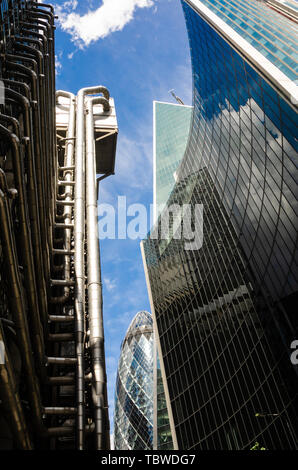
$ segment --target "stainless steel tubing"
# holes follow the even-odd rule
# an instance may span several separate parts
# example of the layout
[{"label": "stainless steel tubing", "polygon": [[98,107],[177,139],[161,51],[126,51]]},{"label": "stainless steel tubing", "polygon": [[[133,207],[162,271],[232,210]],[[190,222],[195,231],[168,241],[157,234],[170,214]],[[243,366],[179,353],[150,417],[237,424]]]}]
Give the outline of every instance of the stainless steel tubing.
[{"label": "stainless steel tubing", "polygon": [[66,407],[45,407],[43,411],[44,411],[44,414],[49,415],[75,415],[77,411],[75,407],[68,407],[64,406]]},{"label": "stainless steel tubing", "polygon": [[[23,264],[25,275],[25,280],[27,291],[29,295],[29,306],[35,316],[38,315],[37,303],[36,282],[34,263],[33,252],[31,241],[31,237],[29,219],[26,190],[26,184],[24,178],[25,173],[24,166],[24,158],[21,151],[19,137],[14,133],[10,131],[5,127],[0,124],[0,135],[10,142],[12,153],[12,158],[16,187],[18,191],[18,198],[17,202],[19,207],[20,231],[22,242],[22,248]],[[36,342],[36,348],[43,352],[43,342],[42,333],[38,321],[34,320],[36,325],[34,329],[36,334],[35,338]],[[18,121],[8,116],[0,115],[0,121],[4,121],[12,123],[16,126],[15,129],[19,126]]]},{"label": "stainless steel tubing", "polygon": [[11,428],[15,440],[19,449],[24,450],[32,450],[32,445],[28,431],[16,383],[15,376],[11,363],[5,342],[5,338],[0,320],[0,340],[5,346],[5,363],[0,368],[0,395],[2,406],[6,412],[6,416]]},{"label": "stainless steel tubing", "polygon": [[56,183],[57,161],[52,159],[56,151],[55,113],[55,57],[54,34],[55,27],[51,17],[39,13],[32,9],[27,11],[26,20],[31,21],[35,28],[37,26],[44,30],[48,40],[48,46],[49,58],[48,62],[49,70],[49,77],[45,76],[46,82],[42,86],[44,90],[48,92],[48,99],[47,103],[41,100],[41,109],[42,115],[49,124],[46,126],[47,130],[46,135],[52,136],[47,144],[45,139],[42,140],[45,144],[45,150],[50,156],[50,158],[46,158],[46,171],[48,175],[49,185],[47,199],[46,198],[47,208],[52,208],[47,211],[50,220],[48,233],[50,248],[52,247],[52,235],[53,217],[55,208],[56,192]]},{"label": "stainless steel tubing", "polygon": [[[45,186],[43,170],[43,164],[41,156],[41,139],[40,124],[42,120],[39,110],[39,100],[37,84],[37,76],[35,72],[24,65],[6,61],[7,68],[23,71],[27,76],[28,74],[32,87],[32,98],[36,104],[32,108],[34,136],[33,142],[34,154],[34,164],[36,172],[37,192],[40,215],[40,230],[42,245],[44,248],[42,252],[40,252],[40,259],[41,263],[36,266],[39,271],[37,278],[38,289],[41,294],[39,298],[40,302],[40,311],[42,315],[43,328],[46,328],[47,324],[47,307],[46,282],[46,277],[45,273],[49,271],[49,256],[47,252],[48,243],[47,242],[46,229],[49,224],[45,222],[46,212],[45,207],[44,190]],[[14,86],[14,81],[10,81],[10,85]]]},{"label": "stainless steel tubing", "polygon": [[15,80],[2,79],[2,81],[5,85],[12,86],[17,86],[18,88],[20,87],[23,89],[24,95],[28,99],[30,100],[30,87],[26,83]]},{"label": "stainless steel tubing", "polygon": [[[44,120],[48,113],[45,109],[44,100],[42,89],[42,84],[44,76],[43,71],[43,54],[35,48],[15,41],[14,47],[23,52],[32,52],[37,59],[38,67],[38,73],[21,64],[8,62],[7,65],[14,70],[19,70],[28,75],[32,86],[32,99],[36,103],[32,109],[34,128],[35,133],[34,137],[34,147],[36,155],[35,161],[37,177],[37,190],[39,201],[40,219],[44,222],[47,212],[45,208],[46,206],[47,181],[45,173],[45,164],[49,159],[49,149],[46,141],[48,133],[45,130]],[[47,231],[48,223],[42,222],[41,228],[42,243],[45,249],[48,245],[47,240]],[[43,262],[46,267],[45,272],[49,272],[49,253],[43,252]],[[18,38],[19,41],[34,41],[30,38]],[[48,121],[45,126],[48,127]]]},{"label": "stainless steel tubing", "polygon": [[[36,179],[32,141],[30,140],[26,146],[28,158],[28,196],[30,211],[30,218],[32,233],[32,241],[34,252],[35,265],[37,269],[38,276],[42,275],[42,262],[39,223],[38,203],[36,189]],[[34,343],[33,343],[39,367],[41,371],[44,361],[44,354],[43,331],[40,319],[39,303],[35,286],[30,286],[28,283],[28,289],[30,293],[29,299],[31,302],[30,307],[32,310],[31,320],[32,336],[34,339]],[[30,111],[30,103],[25,97],[11,89],[6,88],[6,96],[12,98],[19,103],[23,110],[24,120],[24,129],[25,137],[31,136],[31,127],[32,127]]]},{"label": "stainless steel tubing", "polygon": [[[69,99],[69,118],[67,132],[66,136],[64,166],[67,167],[72,167],[74,164],[74,148],[75,126],[76,104],[75,96],[74,94],[59,90],[56,93],[56,99],[58,103],[59,97],[64,97]],[[73,201],[73,188],[71,184],[67,185],[67,182],[72,182],[72,176],[73,172],[70,170],[64,170],[64,176],[66,184],[65,189],[65,202],[63,215],[66,226],[72,222],[72,205],[67,205],[67,203]],[[56,297],[51,297],[50,302],[60,304],[65,302],[69,299],[70,293],[70,288],[68,284],[64,288],[64,295]],[[64,281],[70,281],[71,271],[71,256],[66,254],[64,262]],[[65,228],[64,250],[71,251],[71,228]]]},{"label": "stainless steel tubing", "polygon": [[48,357],[47,360],[47,364],[51,364],[66,365],[70,365],[77,364],[77,358],[69,357]]},{"label": "stainless steel tubing", "polygon": [[102,296],[102,287],[100,261],[99,243],[97,223],[97,192],[94,129],[93,106],[99,103],[103,105],[106,112],[110,109],[109,101],[105,98],[101,97],[96,97],[87,99],[86,130],[86,201],[87,223],[87,270],[89,326],[90,332],[89,342],[92,354],[92,371],[93,375],[92,386],[92,395],[95,414],[96,450],[103,450],[105,417],[105,396],[106,380],[103,319]]},{"label": "stainless steel tubing", "polygon": [[51,10],[51,13],[55,14],[54,13],[54,7],[50,4],[35,2],[34,3],[32,0],[31,5],[38,8],[47,8]]},{"label": "stainless steel tubing", "polygon": [[[75,427],[73,426],[62,426],[60,427],[53,427],[48,429],[48,435],[57,437],[60,436],[67,436],[74,435],[75,433]],[[94,432],[94,425],[93,423],[85,426],[84,433],[90,433]]]},{"label": "stainless steel tubing", "polygon": [[52,322],[73,322],[74,320],[74,316],[70,315],[49,315],[49,321]]},{"label": "stainless steel tubing", "polygon": [[53,9],[51,12],[43,10],[41,8],[37,8],[42,6],[42,5],[35,2],[35,8],[29,13],[32,13],[32,11],[40,17],[43,18],[47,19],[48,22],[52,25],[54,25],[54,16]]},{"label": "stainless steel tubing", "polygon": [[77,368],[77,382],[76,386],[77,392],[77,407],[78,411],[77,420],[77,447],[80,451],[84,449],[84,433],[85,427],[84,404],[84,354],[85,332],[85,280],[84,257],[85,233],[85,163],[84,155],[85,147],[84,143],[85,137],[85,96],[89,94],[95,94],[102,93],[107,100],[109,99],[109,92],[104,86],[96,86],[94,87],[84,88],[79,91],[77,97],[77,109],[76,140],[75,179],[76,183],[75,190],[74,230],[75,254],[74,258],[76,286],[75,299],[75,319],[76,341],[76,348],[78,361]]},{"label": "stainless steel tubing", "polygon": [[41,404],[37,378],[35,374],[31,344],[25,306],[25,301],[23,295],[23,290],[20,276],[18,259],[17,259],[15,239],[12,224],[11,216],[6,194],[0,188],[0,221],[2,245],[5,256],[10,289],[9,301],[11,305],[11,309],[19,346],[21,351],[25,370],[25,378],[27,385],[28,393],[28,397],[32,411],[32,421],[36,431],[40,432],[43,428],[42,425]]},{"label": "stainless steel tubing", "polygon": [[[49,130],[49,125],[46,121],[49,113],[47,109],[48,108],[44,102],[44,97],[45,93],[52,93],[49,81],[49,49],[48,38],[46,32],[47,31],[46,27],[41,25],[37,26],[32,25],[31,23],[20,21],[20,25],[22,26],[22,32],[26,37],[33,35],[40,38],[43,43],[44,57],[44,70],[39,70],[39,83],[40,105],[39,107],[41,112],[40,122],[41,126],[41,145],[43,158],[44,186],[44,191],[43,191],[46,209],[45,213],[48,218],[49,212],[49,184],[47,178],[49,160],[47,156],[51,150],[47,142],[48,140],[48,133],[45,129]],[[35,28],[40,32],[33,32],[31,28]],[[37,52],[32,51],[33,55],[35,56]],[[46,225],[48,230],[49,221]],[[23,28],[27,26],[29,30]],[[43,34],[39,33],[43,30]],[[47,114],[44,114],[46,110]],[[44,112],[45,105],[46,107]]]}]

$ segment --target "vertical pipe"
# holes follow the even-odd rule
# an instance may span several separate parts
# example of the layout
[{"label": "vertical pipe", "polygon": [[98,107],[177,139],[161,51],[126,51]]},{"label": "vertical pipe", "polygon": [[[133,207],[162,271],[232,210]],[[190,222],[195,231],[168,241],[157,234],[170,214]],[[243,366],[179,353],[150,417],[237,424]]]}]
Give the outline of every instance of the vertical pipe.
[{"label": "vertical pipe", "polygon": [[87,268],[89,328],[90,332],[89,340],[92,356],[93,367],[92,392],[93,403],[95,411],[96,450],[102,450],[104,446],[105,434],[105,424],[106,411],[105,395],[106,381],[104,339],[102,295],[102,287],[100,261],[99,242],[97,224],[97,192],[94,129],[93,105],[97,103],[102,103],[107,111],[109,108],[109,101],[102,97],[93,98],[89,98],[87,102],[86,127],[86,201],[87,223]]},{"label": "vertical pipe", "polygon": [[[57,103],[60,96],[65,97],[69,99],[69,117],[65,145],[65,153],[64,166],[69,167],[73,166],[74,162],[74,147],[76,107],[75,95],[74,94],[59,90],[56,94]],[[52,303],[64,303],[69,297],[71,287],[67,286],[64,289],[64,295],[59,297],[53,297],[50,299]],[[66,280],[70,280],[71,270],[71,259],[69,255],[65,255],[64,278]],[[72,221],[72,206],[66,204],[64,207],[64,223],[69,225]],[[65,229],[65,234],[64,249],[69,251],[71,248],[71,229]],[[73,195],[73,186],[65,186],[65,203],[72,201]],[[72,181],[72,170],[65,170],[64,177],[66,181]]]},{"label": "vertical pipe", "polygon": [[84,162],[84,92],[80,89],[77,98],[76,146],[75,175],[76,186],[75,184],[74,219],[74,251],[75,279],[76,283],[75,288],[75,326],[76,344],[77,366],[76,380],[77,400],[77,447],[80,451],[84,449],[84,425],[85,421],[84,410],[84,353],[85,331],[85,320],[84,316],[85,306],[85,283],[84,260],[85,225],[84,214],[85,201],[84,180],[85,175]]},{"label": "vertical pipe", "polygon": [[16,384],[15,376],[7,348],[5,344],[5,336],[3,331],[1,321],[0,324],[0,340],[5,346],[5,363],[0,366],[0,394],[2,405],[13,433],[14,438],[18,448],[22,450],[32,450],[32,445],[28,431],[18,391],[18,388]]},{"label": "vertical pipe", "polygon": [[32,420],[36,430],[41,431],[42,427],[41,404],[38,383],[35,373],[32,351],[26,313],[25,302],[23,292],[22,282],[20,276],[17,254],[12,222],[6,194],[0,188],[0,225],[1,229],[0,233],[2,241],[3,251],[5,255],[7,270],[7,275],[10,281],[10,288],[11,290],[9,299],[17,336],[19,346],[21,351],[25,369],[25,376],[28,392],[28,396],[32,412]]},{"label": "vertical pipe", "polygon": [[78,411],[77,420],[77,449],[84,450],[84,424],[85,420],[84,413],[84,354],[85,332],[85,272],[84,265],[85,231],[85,160],[84,156],[85,150],[85,96],[89,94],[101,93],[109,100],[109,92],[105,87],[99,86],[94,87],[84,88],[79,91],[77,97],[76,145],[75,172],[75,183],[74,218],[74,251],[75,279],[76,283],[75,288],[75,321],[77,368],[76,384],[77,392],[77,407]]}]

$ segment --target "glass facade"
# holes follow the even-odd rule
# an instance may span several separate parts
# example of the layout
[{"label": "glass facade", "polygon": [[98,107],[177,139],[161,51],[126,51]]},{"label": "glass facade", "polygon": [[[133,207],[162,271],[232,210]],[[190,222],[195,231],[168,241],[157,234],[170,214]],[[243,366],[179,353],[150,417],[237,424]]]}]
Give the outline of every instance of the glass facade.
[{"label": "glass facade", "polygon": [[128,329],[124,340],[121,346],[121,352],[118,369],[115,398],[115,415],[114,436],[115,450],[149,450],[154,448],[164,450],[173,448],[171,433],[160,366],[153,329],[153,321],[150,313],[141,310],[135,316]]},{"label": "glass facade", "polygon": [[[155,205],[165,205],[172,190],[175,184],[175,173],[183,157],[186,147],[189,132],[192,113],[192,107],[188,106],[154,101],[154,106],[153,110],[154,116],[154,148],[155,170],[154,175],[155,179],[154,186],[154,201]],[[159,211],[155,208],[157,216]]]},{"label": "glass facade", "polygon": [[294,21],[290,21],[278,12],[273,10],[269,4],[265,1],[251,0],[199,0],[205,5],[236,32],[238,33],[290,78],[294,81],[297,77],[297,25]]},{"label": "glass facade", "polygon": [[[291,342],[298,337],[297,302],[298,273],[297,266],[297,149],[296,130],[297,116],[294,104],[287,101],[251,63],[231,46],[229,40],[218,33],[207,17],[189,5],[200,2],[182,1],[189,37],[192,57],[194,110],[188,145],[177,174],[177,182],[167,204],[204,204],[204,241],[200,250],[185,250],[183,240],[171,239],[167,243],[149,238],[143,243],[156,323],[159,336],[176,437],[179,449],[249,449],[257,442],[267,449],[297,449],[298,370],[290,361]],[[202,0],[202,4],[206,5],[292,79],[294,55],[291,51],[295,23],[272,10],[262,1],[243,1]],[[276,50],[271,58],[266,50]],[[283,34],[285,45],[278,44]],[[251,37],[258,38],[258,46]]]},{"label": "glass facade", "polygon": [[153,346],[154,348],[153,338],[152,317],[147,311],[140,311],[135,316],[128,329],[124,340],[121,347],[121,353],[119,361],[116,386],[115,403],[115,411],[114,440],[115,450],[148,450],[153,448]]},{"label": "glass facade", "polygon": [[160,367],[160,363],[158,355],[156,350],[157,359],[156,374],[156,419],[157,441],[157,450],[172,450],[173,448],[172,436],[171,432],[169,419],[167,406],[164,389],[162,375]]}]

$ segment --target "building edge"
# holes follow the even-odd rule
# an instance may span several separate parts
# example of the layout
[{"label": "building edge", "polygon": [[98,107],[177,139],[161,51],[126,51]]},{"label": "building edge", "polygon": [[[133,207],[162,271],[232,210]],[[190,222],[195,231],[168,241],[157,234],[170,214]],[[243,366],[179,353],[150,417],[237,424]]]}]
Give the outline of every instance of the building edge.
[{"label": "building edge", "polygon": [[[171,432],[172,436],[173,446],[174,450],[179,450],[175,427],[170,398],[168,386],[166,378],[165,369],[158,330],[156,319],[154,306],[150,283],[148,271],[145,254],[144,250],[143,241],[140,241],[140,246],[145,276],[148,294],[151,310],[153,320],[153,324],[154,340],[156,344],[157,352],[159,356],[160,366],[163,384],[167,407]],[[157,421],[156,423],[156,429],[157,427]],[[156,352],[155,355],[156,358]],[[154,414],[155,417],[155,411]]]}]

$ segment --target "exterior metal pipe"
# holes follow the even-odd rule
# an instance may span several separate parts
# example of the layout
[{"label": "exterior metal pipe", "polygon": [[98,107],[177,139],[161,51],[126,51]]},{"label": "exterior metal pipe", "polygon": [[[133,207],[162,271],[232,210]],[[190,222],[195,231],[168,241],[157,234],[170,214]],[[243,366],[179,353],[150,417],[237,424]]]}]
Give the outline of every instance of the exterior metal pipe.
[{"label": "exterior metal pipe", "polygon": [[[46,211],[45,206],[46,206],[44,194],[45,190],[45,185],[46,175],[44,175],[44,162],[41,156],[41,132],[35,132],[35,136],[39,136],[34,139],[35,163],[38,201],[39,201],[40,218],[41,222],[40,227],[43,250],[41,254],[42,260],[42,265],[37,266],[40,270],[37,280],[39,290],[43,295],[40,296],[40,310],[42,313],[43,325],[45,328],[47,315],[47,304],[45,282],[46,274],[49,270],[49,260],[47,236],[48,219],[45,223]],[[33,116],[33,124],[36,131],[40,128],[40,123],[43,121],[39,111],[39,100],[37,84],[37,74],[23,65],[9,62],[5,64],[12,69],[20,70],[29,75],[32,85],[32,97],[36,104],[33,108],[32,112]],[[11,87],[15,84],[13,80],[10,83]]]},{"label": "exterior metal pipe", "polygon": [[77,364],[77,358],[69,357],[48,357],[47,360],[47,364],[51,364],[66,365],[70,365]]},{"label": "exterior metal pipe", "polygon": [[[44,57],[42,53],[34,47],[21,43],[15,43],[14,47],[22,51],[32,52],[38,63],[38,74],[32,71],[21,64],[14,64],[13,69],[22,71],[29,75],[32,85],[32,94],[36,104],[33,109],[34,125],[35,129],[40,128],[41,132],[36,132],[34,142],[35,151],[37,156],[36,161],[36,169],[38,176],[37,180],[38,186],[38,191],[39,203],[41,214],[40,218],[43,221],[48,212],[45,208],[47,206],[48,194],[48,189],[47,185],[48,181],[45,169],[49,160],[51,159],[49,146],[47,142],[48,132],[44,129],[49,127],[49,111],[45,105],[44,92],[48,93],[48,87],[44,87],[44,69],[43,65]],[[44,263],[47,268],[44,272],[49,272],[49,254],[47,249],[48,245],[48,234],[47,229],[49,221],[41,225],[41,230],[43,245],[45,249],[43,253],[44,257]],[[19,38],[23,41],[34,41],[30,38]],[[43,152],[44,159],[42,161],[40,156]]]},{"label": "exterior metal pipe", "polygon": [[44,411],[44,414],[49,415],[75,415],[77,410],[76,409],[75,407],[45,407],[43,411]]},{"label": "exterior metal pipe", "polygon": [[32,6],[39,8],[46,8],[50,9],[51,13],[54,14],[54,7],[50,4],[35,2],[31,1],[33,2],[30,2]]},{"label": "exterior metal pipe", "polygon": [[74,231],[75,253],[74,259],[76,284],[75,303],[75,320],[76,342],[76,349],[78,362],[77,367],[77,382],[76,386],[77,392],[77,407],[78,411],[77,420],[77,447],[80,451],[84,449],[84,433],[85,427],[84,404],[84,354],[85,332],[85,281],[84,258],[85,228],[85,169],[84,152],[85,148],[84,144],[85,130],[85,96],[89,94],[95,94],[102,93],[106,99],[109,99],[109,92],[104,86],[96,86],[94,87],[84,88],[79,91],[77,97],[76,145],[75,174],[75,179],[76,183],[75,190]]},{"label": "exterior metal pipe", "polygon": [[[50,94],[53,98],[52,105],[52,111],[50,114],[50,125],[52,129],[55,129],[55,100],[54,96],[55,84],[55,62],[54,31],[54,22],[52,21],[49,22],[49,18],[45,15],[39,14],[33,10],[28,10],[28,20],[34,22],[38,21],[38,24],[43,25],[47,30],[47,35],[49,43],[50,55],[51,62],[50,65],[50,69],[51,75],[49,81],[49,88]],[[56,197],[56,185],[54,185],[54,179],[50,194],[51,203],[53,211],[55,207],[54,205]],[[51,175],[55,179],[55,173],[56,169],[54,164],[53,166],[50,159],[50,165]],[[56,135],[53,131],[53,135],[51,143],[51,147],[54,153],[55,145],[55,137]],[[47,18],[45,20],[40,18]]]},{"label": "exterior metal pipe", "polygon": [[[40,236],[38,206],[36,188],[36,178],[32,143],[30,140],[27,145],[28,159],[28,175],[29,199],[31,211],[29,215],[30,217],[32,232],[32,242],[34,249],[36,264],[40,276],[42,272],[42,262]],[[44,362],[44,352],[43,333],[40,318],[40,314],[36,290],[33,286],[29,287],[32,312],[34,312],[31,316],[32,320],[31,325],[33,329],[33,333],[35,350],[39,364],[41,370]],[[24,132],[26,137],[29,137],[31,134],[30,103],[25,97],[11,89],[7,88],[6,91],[6,95],[15,99],[23,109],[24,115]]]},{"label": "exterior metal pipe", "polygon": [[[74,163],[74,149],[76,102],[74,94],[59,90],[56,93],[56,99],[58,103],[59,97],[64,97],[69,99],[69,119],[65,146],[66,144],[64,164],[65,167],[73,167]],[[72,220],[72,205],[67,205],[67,203],[73,201],[73,189],[72,184],[67,185],[67,182],[72,183],[72,170],[64,170],[64,176],[66,185],[65,190],[66,195],[63,215],[65,224],[71,224]],[[64,286],[64,295],[57,297],[51,297],[50,302],[53,303],[64,303],[69,299],[70,291],[69,286]],[[64,262],[64,281],[70,281],[71,271],[71,257],[67,255]],[[64,248],[67,252],[71,250],[71,229],[66,227],[65,232]]]},{"label": "exterior metal pipe", "polygon": [[[49,198],[48,181],[46,174],[46,170],[48,166],[49,157],[51,149],[47,143],[48,137],[48,133],[45,129],[49,127],[49,111],[44,100],[45,93],[49,94],[48,71],[48,53],[41,54],[41,52],[34,47],[26,45],[25,48],[25,52],[29,52],[35,57],[37,56],[39,67],[39,98],[40,120],[37,122],[40,123],[42,132],[38,134],[39,139],[41,135],[40,147],[44,156],[43,165],[43,188],[42,195],[44,199],[44,204],[46,207],[45,214],[48,215],[48,202]],[[30,31],[31,34],[27,34],[27,37],[34,35],[42,38],[44,51],[47,51],[47,39],[44,35]],[[16,43],[14,46],[20,48],[23,52],[24,48],[24,44],[20,44]],[[46,261],[49,261],[49,254],[45,252]],[[48,220],[44,227],[50,226]],[[48,246],[48,242],[44,242],[44,246]],[[45,230],[44,236],[49,233]],[[22,34],[26,35],[24,29]]]},{"label": "exterior metal pipe", "polygon": [[10,296],[11,309],[19,346],[21,351],[25,369],[25,379],[27,383],[29,401],[32,408],[32,420],[36,430],[40,432],[43,428],[42,427],[41,404],[37,379],[35,373],[33,362],[32,350],[27,319],[25,312],[25,303],[23,295],[22,284],[19,272],[15,241],[13,234],[11,215],[5,193],[0,188],[0,210],[1,232],[2,243],[6,261],[8,276],[10,280],[11,295]]},{"label": "exterior metal pipe", "polygon": [[104,437],[106,421],[106,405],[105,401],[106,393],[106,380],[103,319],[102,292],[102,287],[100,261],[99,243],[97,223],[97,192],[94,129],[93,106],[98,103],[103,104],[105,111],[109,111],[110,107],[108,99],[100,97],[96,97],[87,99],[86,132],[86,200],[87,222],[87,257],[88,279],[88,301],[89,323],[90,333],[89,342],[92,354],[92,369],[93,374],[92,387],[92,395],[95,412],[96,446],[96,450],[103,450],[104,440],[109,440],[106,435]]},{"label": "exterior metal pipe", "polygon": [[[52,213],[54,210],[54,205],[56,186],[54,185],[55,177],[55,166],[52,157],[55,151],[55,144],[54,140],[55,136],[55,106],[51,98],[54,94],[54,87],[55,81],[53,57],[54,57],[54,47],[52,39],[49,37],[49,41],[52,55],[52,65],[48,60],[48,64],[50,75],[50,79],[47,79],[47,75],[42,74],[44,70],[43,63],[44,57],[40,51],[34,47],[27,44],[15,42],[14,47],[31,54],[38,60],[39,77],[40,105],[41,116],[40,118],[42,130],[42,140],[43,150],[45,157],[45,170],[48,175],[45,182],[48,180],[52,182],[52,187],[50,188],[46,185],[44,189],[45,201],[47,208],[51,207],[51,211],[47,210],[46,213],[50,218],[49,223],[45,224],[49,227],[48,232],[48,238],[50,242],[50,246],[52,246],[52,235],[51,231],[52,223]],[[34,43],[35,40],[30,38],[18,38],[19,40],[23,40]],[[46,22],[46,26],[48,29],[48,37],[50,35],[51,27]],[[48,139],[48,134],[53,134],[52,138]],[[48,133],[45,129],[52,131]],[[48,81],[44,82],[44,77]],[[42,43],[36,42],[41,46]],[[47,254],[47,259],[49,259],[48,252]],[[50,106],[46,105],[50,102]],[[46,99],[46,93],[47,95],[47,102]]]},{"label": "exterior metal pipe", "polygon": [[[0,124],[0,135],[10,142],[12,154],[12,159],[15,181],[18,192],[18,199],[17,201],[19,209],[20,231],[23,249],[22,251],[23,259],[22,259],[25,272],[25,280],[29,297],[29,304],[33,311],[35,311],[33,306],[37,304],[36,293],[36,280],[35,273],[33,252],[31,240],[31,235],[27,205],[26,184],[24,178],[25,173],[24,166],[24,157],[20,145],[19,136],[9,130]],[[0,121],[10,122],[14,126],[15,130],[19,135],[19,124],[17,120],[9,116],[0,115]],[[37,341],[42,344],[42,338],[40,337]]]},{"label": "exterior metal pipe", "polygon": [[5,338],[0,320],[0,340],[5,346],[5,362],[0,368],[0,381],[1,385],[0,390],[0,394],[2,405],[5,411],[6,416],[11,428],[16,443],[19,449],[24,450],[32,450],[32,445],[28,431],[17,387],[14,373],[9,356],[7,348],[5,344]]},{"label": "exterior metal pipe", "polygon": [[[73,426],[59,426],[61,427],[56,427],[48,428],[48,435],[57,437],[59,436],[63,436],[75,435],[75,427]],[[86,434],[94,432],[94,425],[93,423],[89,425],[86,425],[84,431]]]}]

